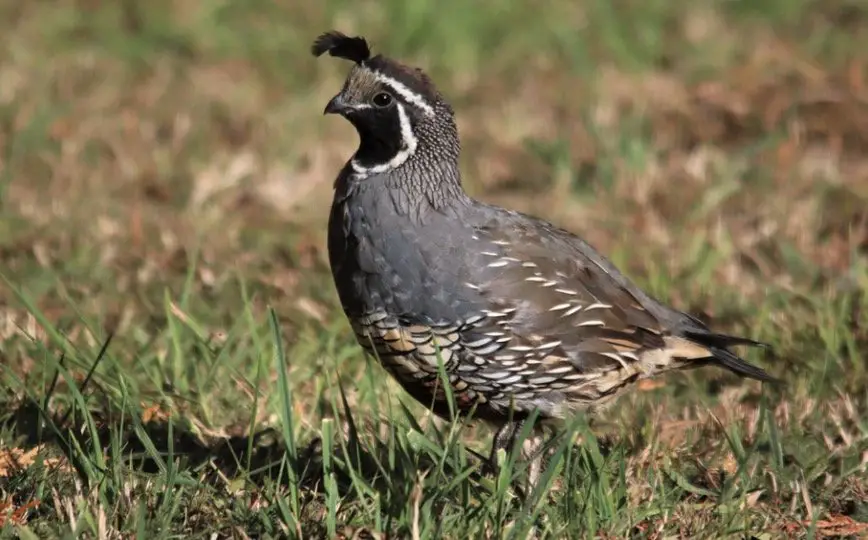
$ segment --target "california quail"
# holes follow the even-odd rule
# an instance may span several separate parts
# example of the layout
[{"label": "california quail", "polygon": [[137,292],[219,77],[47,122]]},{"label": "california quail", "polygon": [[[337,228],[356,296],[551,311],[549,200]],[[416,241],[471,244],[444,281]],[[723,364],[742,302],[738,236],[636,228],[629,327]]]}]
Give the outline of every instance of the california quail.
[{"label": "california quail", "polygon": [[[360,344],[380,361],[410,395],[446,418],[449,410],[439,371],[441,365],[450,383],[458,413],[472,413],[497,427],[492,451],[510,448],[521,424],[534,410],[543,423],[562,420],[578,412],[593,413],[637,381],[672,370],[711,364],[760,381],[776,380],[728,350],[733,345],[766,346],[750,339],[714,333],[696,318],[660,303],[632,284],[605,258],[578,237],[539,219],[476,201],[463,191],[459,169],[459,139],[453,111],[424,72],[380,55],[371,56],[366,39],[329,31],[316,39],[311,50],[316,57],[326,53],[355,62],[341,90],[327,105],[324,112],[343,115],[357,130],[361,144],[336,179],[328,232],[329,259],[339,298]],[[538,475],[540,459],[534,458],[530,473]],[[532,447],[541,443],[537,426]]]}]

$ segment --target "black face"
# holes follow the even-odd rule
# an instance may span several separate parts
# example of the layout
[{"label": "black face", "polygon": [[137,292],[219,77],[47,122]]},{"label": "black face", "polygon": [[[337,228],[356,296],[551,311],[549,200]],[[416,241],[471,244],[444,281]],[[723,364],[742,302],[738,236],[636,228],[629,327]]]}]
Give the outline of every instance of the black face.
[{"label": "black face", "polygon": [[393,91],[383,83],[350,78],[341,92],[331,100],[325,109],[325,113],[339,114],[351,122],[358,132],[360,139],[360,146],[353,159],[354,165],[364,169],[387,167],[400,153],[408,148],[408,138],[412,138],[412,106],[406,103]]},{"label": "black face", "polygon": [[387,163],[395,157],[405,146],[401,130],[400,119],[397,100],[388,92],[379,92],[372,97],[368,107],[350,108],[340,113],[351,122],[358,132],[360,140],[359,148],[354,157],[355,162],[360,166],[367,168]]}]

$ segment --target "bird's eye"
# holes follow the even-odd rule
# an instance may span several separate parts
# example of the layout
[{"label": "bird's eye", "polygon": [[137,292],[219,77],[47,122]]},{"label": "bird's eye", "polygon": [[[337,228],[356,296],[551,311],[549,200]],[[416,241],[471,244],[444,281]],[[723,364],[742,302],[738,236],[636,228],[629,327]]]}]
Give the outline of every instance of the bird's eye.
[{"label": "bird's eye", "polygon": [[388,93],[382,92],[375,95],[373,99],[374,105],[378,107],[386,107],[392,103],[392,96]]}]

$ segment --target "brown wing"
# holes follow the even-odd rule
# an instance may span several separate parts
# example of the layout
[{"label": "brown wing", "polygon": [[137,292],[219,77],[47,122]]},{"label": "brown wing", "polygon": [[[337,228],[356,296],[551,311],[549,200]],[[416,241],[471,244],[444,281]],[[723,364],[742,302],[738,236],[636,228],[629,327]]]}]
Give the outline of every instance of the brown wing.
[{"label": "brown wing", "polygon": [[[476,289],[491,305],[490,311],[506,313],[500,326],[506,327],[517,338],[532,341],[557,341],[579,371],[592,372],[612,365],[639,360],[633,357],[640,351],[664,347],[667,327],[650,312],[637,297],[602,268],[575,249],[543,244],[536,233],[520,228],[505,230],[499,229],[479,229],[474,237],[480,243],[483,267],[476,275],[478,282],[465,284]],[[545,236],[551,242],[552,234]]]},{"label": "brown wing", "polygon": [[466,353],[483,361],[461,363],[458,369],[471,388],[494,389],[491,400],[511,398],[528,408],[536,407],[553,416],[563,416],[567,409],[600,406],[631,382],[677,364],[683,360],[710,356],[707,349],[681,338],[670,335],[667,324],[649,311],[620,275],[614,276],[571,243],[568,234],[551,228],[545,235],[518,226],[509,229],[480,228],[473,237],[481,257],[472,282],[465,283],[485,300],[484,318],[461,330],[460,344]]}]

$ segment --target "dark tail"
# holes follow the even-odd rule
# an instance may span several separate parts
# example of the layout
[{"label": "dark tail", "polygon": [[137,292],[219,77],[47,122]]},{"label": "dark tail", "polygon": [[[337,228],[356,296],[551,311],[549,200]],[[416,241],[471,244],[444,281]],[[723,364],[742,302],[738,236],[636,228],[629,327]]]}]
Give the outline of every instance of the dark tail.
[{"label": "dark tail", "polygon": [[681,332],[683,336],[701,345],[707,347],[713,358],[712,363],[716,363],[738,375],[769,383],[779,384],[783,381],[770,375],[764,370],[747,362],[726,348],[739,345],[746,345],[768,349],[772,348],[768,344],[745,338],[701,331],[688,331]]}]

